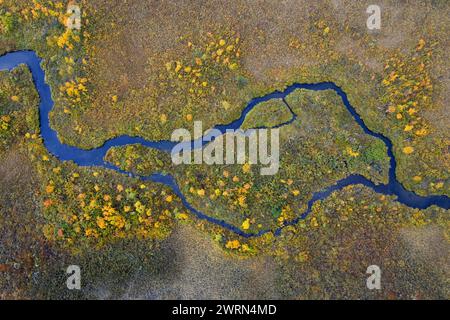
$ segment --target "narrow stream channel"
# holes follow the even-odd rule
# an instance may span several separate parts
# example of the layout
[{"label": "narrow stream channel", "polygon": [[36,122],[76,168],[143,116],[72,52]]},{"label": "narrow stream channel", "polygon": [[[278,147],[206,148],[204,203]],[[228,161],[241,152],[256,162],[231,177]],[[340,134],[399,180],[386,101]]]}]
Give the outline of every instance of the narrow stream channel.
[{"label": "narrow stream channel", "polygon": [[386,137],[369,129],[349,101],[345,92],[333,82],[323,82],[311,84],[301,83],[292,84],[282,91],[275,91],[264,96],[252,99],[243,110],[239,118],[228,124],[214,127],[224,133],[228,129],[239,129],[247,115],[257,104],[273,99],[284,99],[296,89],[304,89],[317,91],[332,90],[339,95],[345,107],[365,133],[383,141],[387,148],[390,161],[389,180],[387,184],[377,185],[361,175],[351,175],[339,181],[335,184],[313,194],[312,198],[308,202],[307,209],[295,219],[286,222],[280,227],[275,230],[262,230],[257,233],[248,233],[222,220],[207,215],[192,207],[180,190],[173,176],[161,174],[154,174],[150,176],[140,176],[122,170],[103,160],[109,148],[133,144],[139,144],[169,153],[178,142],[166,141],[150,141],[143,138],[124,135],[113,138],[107,141],[100,147],[90,150],[86,150],[67,145],[60,142],[57,136],[57,132],[50,127],[49,114],[53,107],[54,103],[51,96],[51,89],[45,81],[45,74],[41,66],[41,60],[34,51],[16,51],[0,56],[0,70],[11,70],[22,64],[27,64],[32,74],[34,83],[40,98],[39,113],[40,129],[44,144],[50,154],[62,161],[72,161],[80,166],[98,166],[113,170],[134,177],[164,184],[172,189],[180,198],[185,207],[199,218],[221,226],[243,237],[257,237],[268,232],[274,232],[277,236],[285,226],[297,224],[299,220],[303,219],[311,212],[313,204],[317,201],[325,199],[333,192],[350,185],[362,184],[380,194],[397,196],[397,201],[409,207],[423,209],[427,208],[433,205],[446,209],[450,209],[450,198],[444,195],[420,196],[411,191],[405,189],[396,176],[396,162],[393,152],[392,142]]}]

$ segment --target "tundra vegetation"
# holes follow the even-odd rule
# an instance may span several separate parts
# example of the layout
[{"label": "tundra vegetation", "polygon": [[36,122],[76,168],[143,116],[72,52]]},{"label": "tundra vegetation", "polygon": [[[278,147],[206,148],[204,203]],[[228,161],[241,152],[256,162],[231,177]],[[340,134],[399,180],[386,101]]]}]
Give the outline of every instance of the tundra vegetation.
[{"label": "tundra vegetation", "polygon": [[[62,142],[84,148],[93,148],[118,135],[126,134],[151,140],[168,139],[175,128],[191,128],[194,121],[203,121],[205,128],[237,119],[250,99],[297,82],[333,81],[346,92],[350,101],[370,129],[391,138],[397,163],[397,176],[406,188],[422,195],[450,194],[448,118],[448,20],[450,5],[444,1],[426,1],[420,6],[383,0],[382,29],[378,32],[367,32],[365,8],[371,3],[347,1],[298,1],[253,3],[249,1],[178,1],[176,6],[171,2],[82,0],[82,30],[68,30],[65,26],[67,1],[31,0],[0,0],[0,54],[24,48],[38,52],[56,103],[49,119]],[[177,228],[188,227],[197,231],[234,264],[264,256],[274,260],[276,297],[298,298],[449,298],[448,271],[449,220],[448,211],[432,207],[425,210],[411,209],[361,186],[350,186],[315,204],[310,215],[295,225],[284,228],[279,237],[270,232],[261,237],[247,239],[193,216],[169,188],[100,168],[79,167],[70,162],[61,162],[46,151],[39,134],[38,99],[28,68],[21,66],[9,72],[0,72],[0,274],[0,297],[93,297],[99,294],[92,288],[75,293],[63,289],[65,264],[76,257],[86,272],[87,283],[108,283],[114,288],[112,296],[123,297],[133,274],[140,271],[153,280],[168,264],[167,273],[178,273],[180,266],[171,266],[166,257],[188,249],[166,247]],[[291,109],[278,99],[261,104],[249,113],[242,128],[271,127],[288,122],[295,112],[296,120],[280,128],[280,172],[274,176],[261,176],[257,165],[172,165],[169,154],[134,145],[110,149],[105,160],[122,169],[142,175],[160,172],[172,174],[189,202],[199,210],[249,232],[275,228],[303,212],[312,194],[355,172],[377,183],[386,183],[389,164],[384,143],[363,133],[335,93],[297,90],[285,98]],[[383,291],[371,292],[364,287],[365,269],[373,263],[383,268]],[[238,293],[251,298],[253,283]],[[231,272],[226,287],[237,281]]]}]

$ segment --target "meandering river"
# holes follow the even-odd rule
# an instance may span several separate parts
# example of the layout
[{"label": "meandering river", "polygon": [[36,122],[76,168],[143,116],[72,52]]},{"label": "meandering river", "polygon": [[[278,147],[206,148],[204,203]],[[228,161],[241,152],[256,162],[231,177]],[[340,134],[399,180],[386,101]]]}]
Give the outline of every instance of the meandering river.
[{"label": "meandering river", "polygon": [[[51,94],[51,90],[45,79],[45,73],[41,66],[41,60],[34,51],[16,51],[0,56],[0,70],[11,70],[22,64],[26,64],[32,73],[33,81],[40,98],[39,113],[40,129],[44,144],[50,154],[62,161],[72,161],[80,166],[99,166],[142,179],[164,184],[172,189],[180,198],[185,207],[199,218],[221,226],[243,237],[256,237],[269,232],[273,232],[278,235],[284,227],[296,224],[310,213],[315,202],[326,198],[333,192],[350,185],[360,184],[370,188],[378,193],[386,195],[395,195],[400,203],[413,208],[425,209],[433,205],[446,209],[450,209],[450,198],[444,195],[420,196],[411,191],[405,189],[396,176],[396,162],[393,152],[392,142],[385,136],[369,129],[349,101],[346,94],[342,89],[332,82],[309,83],[294,83],[282,91],[275,91],[264,96],[252,99],[243,110],[239,118],[228,124],[218,125],[214,128],[224,133],[228,129],[239,129],[247,115],[257,104],[273,99],[284,99],[296,89],[304,89],[317,91],[332,90],[339,95],[345,107],[359,126],[363,129],[365,133],[383,141],[387,148],[390,160],[389,179],[387,184],[376,184],[361,175],[351,175],[324,189],[314,194],[307,204],[307,208],[302,214],[275,230],[262,230],[257,233],[248,233],[222,220],[207,215],[192,206],[180,190],[172,175],[154,174],[150,176],[138,176],[130,172],[126,172],[104,160],[106,153],[110,148],[132,144],[138,144],[163,151],[170,152],[177,142],[167,141],[153,141],[142,138],[124,135],[113,138],[107,141],[100,147],[89,150],[82,149],[61,143],[57,136],[57,132],[50,127],[49,114],[54,104]],[[206,143],[202,142],[201,147]]]}]

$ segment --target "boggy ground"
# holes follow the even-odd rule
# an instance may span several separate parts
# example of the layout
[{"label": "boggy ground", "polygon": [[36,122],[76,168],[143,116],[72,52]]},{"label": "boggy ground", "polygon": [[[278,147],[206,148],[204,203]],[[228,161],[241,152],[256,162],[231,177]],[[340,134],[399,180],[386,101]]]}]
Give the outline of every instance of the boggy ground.
[{"label": "boggy ground", "polygon": [[61,23],[64,2],[6,1],[2,2],[4,14],[0,52],[26,47],[36,49],[45,60],[45,68],[57,102],[51,121],[64,142],[88,148],[100,145],[107,139],[120,134],[138,135],[150,139],[168,138],[174,128],[187,127],[192,120],[202,120],[206,126],[228,122],[235,118],[249,99],[294,81],[312,82],[332,80],[347,92],[352,103],[372,130],[382,132],[393,140],[398,161],[398,177],[408,188],[423,194],[448,194],[448,147],[446,107],[448,48],[448,4],[444,1],[425,1],[422,6],[385,0],[379,3],[383,11],[382,30],[370,33],[365,26],[368,1],[318,1],[313,3],[300,1],[268,2],[235,1],[231,4],[225,1],[166,1],[162,2],[136,1],[80,1],[83,8],[83,32],[67,33]]},{"label": "boggy ground", "polygon": [[[422,194],[448,194],[448,30],[449,4],[444,1],[425,1],[421,6],[382,0],[382,30],[376,33],[368,32],[365,27],[367,1],[268,2],[230,1],[80,1],[84,11],[82,32],[67,33],[62,23],[66,2],[2,0],[0,4],[0,52],[22,49],[34,49],[41,55],[56,105],[50,120],[64,142],[88,148],[100,145],[108,138],[121,134],[139,135],[151,139],[168,138],[175,127],[191,128],[193,120],[204,120],[205,126],[232,121],[251,98],[295,82],[333,81],[347,92],[350,100],[370,128],[391,138],[398,162],[398,177],[408,188]],[[390,197],[381,197],[362,187],[350,187],[315,205],[313,212],[306,220],[284,230],[278,238],[269,233],[262,238],[246,240],[218,227],[196,219],[186,211],[169,189],[96,168],[78,168],[72,164],[59,162],[46,152],[39,137],[36,97],[29,74],[21,68],[11,73],[1,73],[0,172],[0,218],[1,238],[0,250],[1,296],[11,298],[80,298],[84,297],[155,298],[201,297],[272,298],[449,298],[448,285],[448,211],[432,208],[422,211],[403,207]],[[65,267],[76,259],[82,267],[86,286],[81,293],[68,292],[65,287]],[[382,291],[370,291],[365,288],[366,268],[373,263],[383,270]],[[279,190],[282,184],[276,183],[269,190]],[[143,169],[154,170],[148,163]],[[162,162],[155,161],[158,170]]]},{"label": "boggy ground", "polygon": [[[261,176],[261,169],[268,165],[250,164],[248,152],[246,164],[198,165],[171,165],[169,155],[160,155],[167,165],[147,167],[145,163],[150,163],[156,151],[134,146],[112,148],[106,159],[124,169],[145,176],[158,172],[172,173],[189,203],[209,216],[218,218],[251,233],[269,229],[273,230],[285,222],[293,219],[306,210],[306,204],[313,194],[352,174],[360,174],[379,184],[388,182],[389,161],[387,150],[382,141],[364,133],[343,104],[339,96],[333,91],[316,92],[308,90],[296,90],[285,98],[293,114],[284,104],[264,102],[251,111],[242,125],[247,128],[268,127],[283,124],[295,115],[295,121],[280,127],[279,170],[275,175]],[[264,121],[267,111],[280,116]],[[281,112],[274,111],[287,109],[288,118]],[[222,147],[229,137],[225,135]],[[269,142],[268,148],[274,148]]]},{"label": "boggy ground", "polygon": [[[19,110],[8,129],[16,133],[3,150],[0,171],[1,284],[1,298],[79,299],[84,298],[156,299],[199,298],[301,299],[358,298],[379,299],[448,298],[448,229],[447,211],[434,208],[426,210],[413,210],[397,203],[393,197],[380,196],[361,186],[348,187],[315,204],[311,216],[297,225],[284,229],[279,237],[269,234],[257,239],[243,239],[221,228],[199,220],[171,205],[176,200],[169,193],[161,194],[156,184],[138,185],[122,176],[89,168],[77,168],[69,164],[63,164],[46,153],[34,132],[38,133],[35,100],[21,96],[19,102],[5,100],[6,110],[13,110],[11,103]],[[99,220],[86,220],[81,201],[96,194],[101,206],[108,206],[106,217],[114,207],[130,226],[125,233],[122,224],[109,224],[105,230]],[[29,72],[22,67],[13,73],[1,73],[3,92],[8,96],[16,87],[32,88]],[[125,213],[117,206],[145,195],[148,189],[158,192],[156,198],[143,198],[140,206],[133,206],[132,213],[143,206],[152,209],[150,216],[136,225],[130,213]],[[365,287],[366,267],[374,263],[382,268],[382,291],[370,291]],[[77,263],[82,269],[82,291],[69,291],[66,287],[66,267]],[[87,212],[100,218],[106,214],[93,208]],[[86,194],[79,199],[82,189],[92,189],[97,192]],[[121,201],[116,199],[123,193],[134,198]],[[167,212],[168,216],[159,222],[158,212]],[[81,221],[67,214],[68,210],[77,215]],[[128,184],[133,190],[122,190]],[[4,83],[15,83],[10,88]],[[143,235],[139,230],[150,231]],[[33,98],[34,91],[27,93]]]}]

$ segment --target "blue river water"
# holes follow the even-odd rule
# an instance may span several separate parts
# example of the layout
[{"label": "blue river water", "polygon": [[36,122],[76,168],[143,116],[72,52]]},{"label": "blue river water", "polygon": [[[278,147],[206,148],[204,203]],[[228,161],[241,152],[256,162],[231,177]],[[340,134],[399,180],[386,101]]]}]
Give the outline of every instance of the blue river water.
[{"label": "blue river water", "polygon": [[[62,161],[72,161],[80,166],[98,166],[113,170],[134,177],[164,184],[172,189],[180,198],[185,207],[199,218],[221,226],[243,237],[256,237],[269,232],[273,232],[278,236],[284,227],[296,224],[310,213],[315,202],[326,198],[333,192],[350,185],[360,184],[370,188],[378,193],[386,195],[395,195],[400,203],[413,208],[425,209],[433,205],[446,209],[450,209],[450,198],[444,195],[421,196],[405,189],[396,176],[396,162],[391,141],[383,135],[369,129],[349,101],[345,92],[333,82],[305,83],[294,83],[282,91],[275,91],[261,97],[254,98],[246,105],[239,118],[228,124],[214,126],[224,134],[229,129],[239,129],[248,113],[258,104],[273,99],[282,99],[289,108],[294,117],[284,125],[290,123],[297,117],[286,102],[285,98],[296,89],[304,89],[317,91],[332,90],[339,95],[345,107],[365,133],[382,140],[386,146],[390,160],[389,179],[387,184],[376,184],[361,175],[351,175],[324,189],[314,194],[307,204],[307,208],[302,214],[275,230],[262,230],[257,233],[248,233],[222,220],[209,216],[194,208],[187,200],[179,188],[173,176],[162,174],[154,174],[150,176],[140,176],[125,171],[103,160],[109,148],[131,144],[139,144],[169,153],[178,142],[164,140],[160,141],[152,141],[139,137],[124,135],[113,138],[105,142],[102,146],[90,150],[86,150],[64,144],[59,141],[57,133],[50,125],[49,114],[54,104],[49,86],[46,82],[44,71],[41,67],[41,60],[34,51],[23,50],[8,53],[0,57],[0,70],[11,70],[21,64],[27,65],[31,72],[35,86],[40,98],[39,113],[40,129],[44,144],[50,154]],[[200,138],[196,145],[202,147],[206,143]],[[209,140],[207,136],[203,140]]]}]

